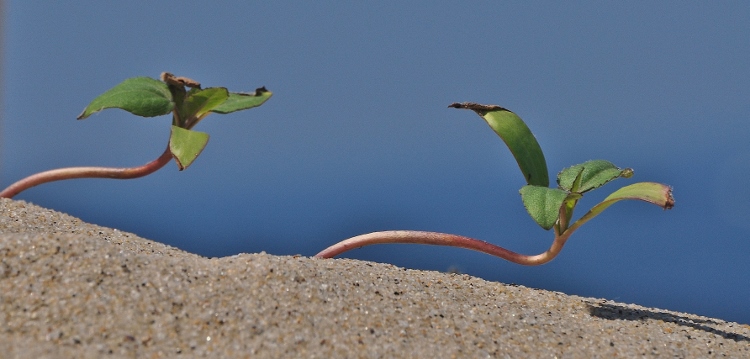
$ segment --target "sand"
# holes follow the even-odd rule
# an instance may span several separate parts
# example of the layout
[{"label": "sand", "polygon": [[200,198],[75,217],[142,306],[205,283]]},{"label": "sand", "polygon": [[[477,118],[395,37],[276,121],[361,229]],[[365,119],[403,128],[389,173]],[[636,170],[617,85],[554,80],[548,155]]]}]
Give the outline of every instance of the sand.
[{"label": "sand", "polygon": [[706,317],[487,281],[470,276],[400,268],[392,265],[353,260],[279,256],[261,253],[209,259],[117,230],[89,224],[74,217],[20,201],[0,199],[0,358],[161,358],[165,357],[262,358],[571,358],[660,357],[699,358],[715,357],[750,358],[750,326]]}]

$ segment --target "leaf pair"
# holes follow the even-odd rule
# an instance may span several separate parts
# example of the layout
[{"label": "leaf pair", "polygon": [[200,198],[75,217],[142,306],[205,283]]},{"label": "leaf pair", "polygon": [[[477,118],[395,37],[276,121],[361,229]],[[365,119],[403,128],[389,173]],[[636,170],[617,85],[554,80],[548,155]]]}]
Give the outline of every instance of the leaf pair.
[{"label": "leaf pair", "polygon": [[620,169],[610,162],[602,160],[594,160],[567,168],[560,172],[557,178],[558,188],[549,188],[545,186],[525,185],[520,191],[523,203],[531,217],[545,230],[551,229],[557,222],[561,215],[568,221],[571,217],[575,205],[584,193],[601,186],[619,177],[631,177],[633,173],[632,169]]},{"label": "leaf pair", "polygon": [[[197,82],[184,78],[177,78],[170,74],[164,73],[161,81],[146,77],[137,77],[128,79],[94,99],[77,118],[84,119],[95,113],[108,108],[119,108],[141,117],[154,117],[173,113],[173,121],[169,144],[171,152],[181,171],[187,168],[197,157],[206,145],[210,136],[207,133],[190,130],[210,113],[226,114],[259,106],[271,97],[272,93],[263,87],[256,89],[255,93],[239,93],[229,92],[226,88],[220,87],[201,89]],[[185,91],[185,86],[191,87],[189,91]]]},{"label": "leaf pair", "polygon": [[621,177],[630,178],[633,174],[632,168],[620,169],[610,162],[602,160],[593,160],[567,168],[560,172],[557,178],[558,188],[550,188],[546,162],[541,148],[527,125],[514,113],[499,106],[464,102],[466,103],[452,103],[449,107],[472,110],[485,120],[495,133],[499,135],[508,147],[516,160],[527,184],[520,191],[524,205],[531,217],[545,230],[555,227],[558,235],[569,229],[574,230],[603,211],[612,204],[620,200],[627,199],[641,200],[658,205],[665,209],[672,208],[674,201],[669,186],[651,182],[636,183],[622,188],[609,195],[605,200],[595,206],[574,224],[568,228],[575,206],[584,193],[602,186],[611,181]]}]

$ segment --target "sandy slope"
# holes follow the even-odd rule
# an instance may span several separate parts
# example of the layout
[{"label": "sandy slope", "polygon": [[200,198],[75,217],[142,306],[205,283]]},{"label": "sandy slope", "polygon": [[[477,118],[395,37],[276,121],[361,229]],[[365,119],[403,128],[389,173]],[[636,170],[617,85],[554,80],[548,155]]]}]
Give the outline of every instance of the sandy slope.
[{"label": "sandy slope", "polygon": [[750,326],[687,314],[486,281],[469,276],[403,269],[390,265],[342,259],[328,260],[276,256],[260,253],[208,259],[113,229],[92,225],[70,216],[20,201],[0,199],[0,358],[212,357],[255,358],[381,358],[404,357],[426,358],[619,357],[750,357]]}]

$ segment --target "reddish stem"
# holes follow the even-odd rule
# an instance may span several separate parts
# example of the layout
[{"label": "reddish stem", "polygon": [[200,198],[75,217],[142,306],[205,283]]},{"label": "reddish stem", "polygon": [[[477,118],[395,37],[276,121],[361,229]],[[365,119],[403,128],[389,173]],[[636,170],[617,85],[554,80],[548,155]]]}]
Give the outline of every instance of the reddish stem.
[{"label": "reddish stem", "polygon": [[523,255],[484,241],[467,237],[451,234],[431,232],[399,230],[401,231],[387,231],[364,234],[350,238],[335,244],[315,255],[316,258],[331,258],[347,251],[369,245],[394,243],[411,244],[423,244],[458,247],[477,251],[496,256],[521,265],[539,265],[549,262],[557,256],[573,231],[567,231],[561,235],[557,235],[550,248],[543,253],[536,255]]},{"label": "reddish stem", "polygon": [[38,173],[25,178],[16,182],[0,192],[0,197],[7,198],[11,198],[23,191],[32,187],[45,183],[55,181],[78,178],[100,178],[123,179],[129,179],[142,177],[150,174],[158,170],[168,163],[172,158],[172,154],[168,145],[163,154],[158,158],[142,166],[129,168],[86,167],[73,167],[56,169]]}]

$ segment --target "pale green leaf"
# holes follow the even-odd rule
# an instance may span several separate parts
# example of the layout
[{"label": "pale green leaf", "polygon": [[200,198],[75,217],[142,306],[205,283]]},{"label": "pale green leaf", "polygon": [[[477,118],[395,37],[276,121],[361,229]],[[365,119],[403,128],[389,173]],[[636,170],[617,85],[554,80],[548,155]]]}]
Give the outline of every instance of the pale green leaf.
[{"label": "pale green leaf", "polygon": [[663,184],[651,182],[639,182],[621,188],[611,194],[593,208],[571,226],[569,230],[574,230],[601,213],[610,206],[615,203],[622,200],[639,200],[654,204],[666,209],[671,209],[674,205],[674,200],[671,188]]},{"label": "pale green leaf", "polygon": [[265,87],[257,88],[255,92],[251,94],[247,93],[229,93],[229,98],[219,106],[210,111],[221,114],[226,114],[238,111],[252,108],[260,106],[272,96],[272,92],[265,89]]},{"label": "pale green leaf", "polygon": [[205,147],[209,139],[209,135],[205,133],[186,129],[173,125],[169,143],[170,150],[177,163],[180,170],[183,170],[191,165]]}]

